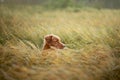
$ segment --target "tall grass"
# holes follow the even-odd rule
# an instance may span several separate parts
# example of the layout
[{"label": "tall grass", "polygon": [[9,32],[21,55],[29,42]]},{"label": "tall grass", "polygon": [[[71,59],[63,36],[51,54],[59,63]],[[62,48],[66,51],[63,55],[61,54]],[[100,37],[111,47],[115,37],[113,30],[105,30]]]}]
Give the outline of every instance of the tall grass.
[{"label": "tall grass", "polygon": [[[81,80],[79,79],[86,80],[119,80],[120,78],[120,40],[120,10],[115,10],[103,9],[99,10],[91,8],[80,8],[77,12],[72,9],[58,10],[54,11],[49,10],[47,11],[38,6],[15,6],[13,7],[1,5],[0,8],[0,65],[0,79],[5,80],[64,80]],[[52,50],[42,51],[43,39],[46,34],[50,34],[52,33],[58,35],[68,48],[63,50]]]}]

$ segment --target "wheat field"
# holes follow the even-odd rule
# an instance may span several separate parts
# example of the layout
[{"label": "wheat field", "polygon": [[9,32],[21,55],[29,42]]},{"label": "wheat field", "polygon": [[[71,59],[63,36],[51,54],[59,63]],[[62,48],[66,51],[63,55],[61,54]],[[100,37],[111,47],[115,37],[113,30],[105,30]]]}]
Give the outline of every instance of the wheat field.
[{"label": "wheat field", "polygon": [[[62,10],[46,10],[38,6],[12,6],[0,5],[0,80],[120,80],[120,9],[105,9],[85,8],[75,9],[69,8]],[[67,48],[62,50],[57,49],[55,50],[49,50],[43,51],[42,49],[44,36],[51,33],[60,36],[62,42],[66,44]]]}]

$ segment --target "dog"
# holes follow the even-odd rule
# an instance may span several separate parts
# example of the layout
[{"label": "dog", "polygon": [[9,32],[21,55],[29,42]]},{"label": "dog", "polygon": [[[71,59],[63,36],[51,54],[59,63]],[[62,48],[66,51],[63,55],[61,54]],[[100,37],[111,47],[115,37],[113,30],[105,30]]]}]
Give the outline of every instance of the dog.
[{"label": "dog", "polygon": [[60,37],[57,37],[59,36],[52,34],[48,34],[50,35],[46,35],[44,38],[43,50],[51,49],[52,47],[55,48],[60,49],[64,49],[65,46],[66,45],[62,43],[60,39]]}]

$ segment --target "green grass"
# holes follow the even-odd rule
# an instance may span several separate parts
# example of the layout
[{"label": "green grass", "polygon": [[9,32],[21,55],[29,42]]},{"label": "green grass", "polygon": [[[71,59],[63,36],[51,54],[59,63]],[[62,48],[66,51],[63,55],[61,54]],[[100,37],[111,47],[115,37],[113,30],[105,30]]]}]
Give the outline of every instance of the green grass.
[{"label": "green grass", "polygon": [[[7,6],[1,5],[0,8],[0,79],[3,80],[119,80],[120,78],[120,22],[120,10],[108,9],[103,9],[99,10],[92,8],[82,8],[77,10],[68,8],[63,10],[45,10],[39,6],[19,6],[21,5],[15,6]],[[44,36],[51,33],[60,36],[63,43],[65,43],[68,49],[60,50],[50,50],[42,51],[43,40]]]}]

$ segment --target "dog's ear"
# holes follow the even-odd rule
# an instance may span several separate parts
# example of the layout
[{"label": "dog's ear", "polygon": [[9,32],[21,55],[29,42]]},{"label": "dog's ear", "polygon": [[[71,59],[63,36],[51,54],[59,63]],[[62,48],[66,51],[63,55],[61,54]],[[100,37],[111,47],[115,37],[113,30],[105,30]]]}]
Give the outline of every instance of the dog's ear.
[{"label": "dog's ear", "polygon": [[52,35],[48,35],[43,38],[47,41],[45,42],[51,42],[52,40]]}]

